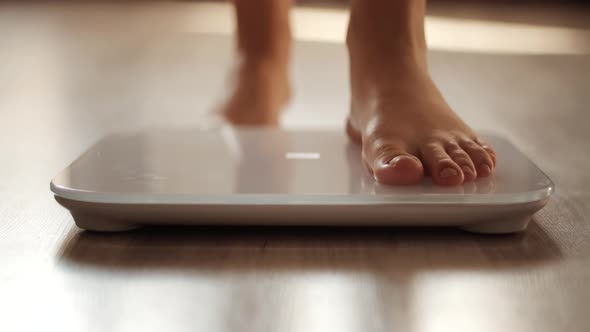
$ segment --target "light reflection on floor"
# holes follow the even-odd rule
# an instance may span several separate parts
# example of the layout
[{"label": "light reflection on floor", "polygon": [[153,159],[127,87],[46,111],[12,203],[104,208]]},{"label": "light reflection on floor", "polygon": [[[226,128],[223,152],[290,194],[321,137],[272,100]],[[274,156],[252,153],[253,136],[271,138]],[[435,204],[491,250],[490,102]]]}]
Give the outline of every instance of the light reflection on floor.
[{"label": "light reflection on floor", "polygon": [[[590,54],[590,30],[577,28],[517,23],[497,22],[493,21],[432,16],[428,16],[426,22],[426,32],[430,49],[439,50],[485,53],[525,54]],[[297,7],[292,12],[292,19],[294,35],[297,40],[312,41],[333,42],[340,43],[344,41],[348,14],[347,9],[333,8],[313,8]],[[191,31],[224,34],[229,34],[235,29],[230,5],[217,3],[197,3],[191,12],[189,20],[185,21],[185,28]]]}]

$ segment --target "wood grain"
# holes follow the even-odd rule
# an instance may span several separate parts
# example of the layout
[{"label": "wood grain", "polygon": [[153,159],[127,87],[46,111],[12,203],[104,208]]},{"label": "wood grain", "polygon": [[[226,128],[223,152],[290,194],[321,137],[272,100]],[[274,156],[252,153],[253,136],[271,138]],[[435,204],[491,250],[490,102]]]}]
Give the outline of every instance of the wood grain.
[{"label": "wood grain", "polygon": [[[513,55],[486,53],[431,52],[432,72],[452,106],[475,127],[504,135],[531,157],[557,184],[557,193],[524,234],[508,236],[477,236],[450,229],[334,228],[150,228],[135,232],[109,235],[82,232],[75,227],[69,214],[54,201],[48,189],[50,178],[102,136],[114,130],[154,126],[203,125],[223,94],[226,70],[231,61],[231,37],[182,30],[191,3],[98,5],[0,4],[0,206],[0,331],[451,331],[586,331],[590,326],[590,198],[589,155],[590,55]],[[348,107],[346,56],[344,45],[300,42],[295,47],[294,81],[296,96],[285,116],[285,126],[341,127]]]}]

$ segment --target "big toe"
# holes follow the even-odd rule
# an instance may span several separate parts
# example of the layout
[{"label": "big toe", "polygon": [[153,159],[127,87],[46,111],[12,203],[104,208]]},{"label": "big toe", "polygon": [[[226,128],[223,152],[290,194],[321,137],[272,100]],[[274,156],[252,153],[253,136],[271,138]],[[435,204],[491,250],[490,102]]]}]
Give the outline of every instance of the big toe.
[{"label": "big toe", "polygon": [[376,159],[373,165],[373,174],[376,180],[380,183],[391,185],[413,185],[421,182],[424,176],[424,172],[422,164],[419,159],[412,155],[406,153],[394,155],[386,156]]},{"label": "big toe", "polygon": [[372,165],[373,177],[380,183],[392,185],[410,185],[419,183],[424,177],[424,168],[420,160],[405,150],[402,145],[395,142],[377,141],[369,145],[367,155],[372,159],[367,162],[368,165]]}]

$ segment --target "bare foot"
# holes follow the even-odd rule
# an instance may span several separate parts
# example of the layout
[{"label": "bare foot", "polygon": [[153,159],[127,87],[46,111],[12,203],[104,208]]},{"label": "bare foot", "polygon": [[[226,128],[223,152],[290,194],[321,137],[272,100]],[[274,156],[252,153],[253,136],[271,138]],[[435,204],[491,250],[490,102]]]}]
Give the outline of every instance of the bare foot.
[{"label": "bare foot", "polygon": [[495,152],[477,137],[474,131],[461,120],[449,107],[427,73],[418,70],[392,74],[388,80],[380,82],[372,82],[369,93],[365,87],[356,86],[360,91],[353,91],[352,105],[347,130],[351,138],[362,143],[363,162],[373,174],[376,180],[384,184],[403,185],[420,183],[425,174],[430,174],[434,182],[440,185],[458,185],[466,181],[471,181],[478,177],[485,177],[491,174],[496,162]]},{"label": "bare foot", "polygon": [[406,185],[419,183],[428,173],[436,184],[450,186],[490,175],[496,163],[496,155],[493,149],[480,140],[475,132],[456,115],[446,102],[428,73],[423,25],[425,2],[421,0],[400,1],[380,0],[369,1],[353,0],[351,4],[351,15],[347,39],[350,61],[352,104],[347,129],[351,138],[362,144],[362,159],[377,181],[385,184]]},{"label": "bare foot", "polygon": [[228,122],[236,125],[259,126],[278,126],[281,111],[287,103],[290,97],[290,89],[286,67],[269,63],[261,63],[253,65],[241,65],[235,76],[234,85],[230,95],[222,108],[222,112]]}]

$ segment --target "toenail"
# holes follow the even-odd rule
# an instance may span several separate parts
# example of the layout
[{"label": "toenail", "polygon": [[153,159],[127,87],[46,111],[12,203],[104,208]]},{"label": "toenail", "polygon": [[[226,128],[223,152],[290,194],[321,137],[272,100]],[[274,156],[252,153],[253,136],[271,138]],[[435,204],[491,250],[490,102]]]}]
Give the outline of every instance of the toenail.
[{"label": "toenail", "polygon": [[399,155],[390,160],[387,164],[392,165],[393,165],[400,161],[401,159],[405,158],[418,159],[414,157],[409,155]]},{"label": "toenail", "polygon": [[489,165],[485,164],[481,164],[479,167],[480,172],[483,174],[489,174],[491,173],[491,169]]},{"label": "toenail", "polygon": [[455,176],[459,174],[457,170],[453,168],[443,168],[445,169],[441,170],[439,174],[441,178],[446,178]]},{"label": "toenail", "polygon": [[468,166],[464,165],[465,166],[461,166],[461,168],[465,174],[466,173],[469,174],[473,174],[473,173],[472,169]]},{"label": "toenail", "polygon": [[389,165],[393,165],[397,163],[401,158],[401,156],[397,156],[395,157],[388,162]]}]

